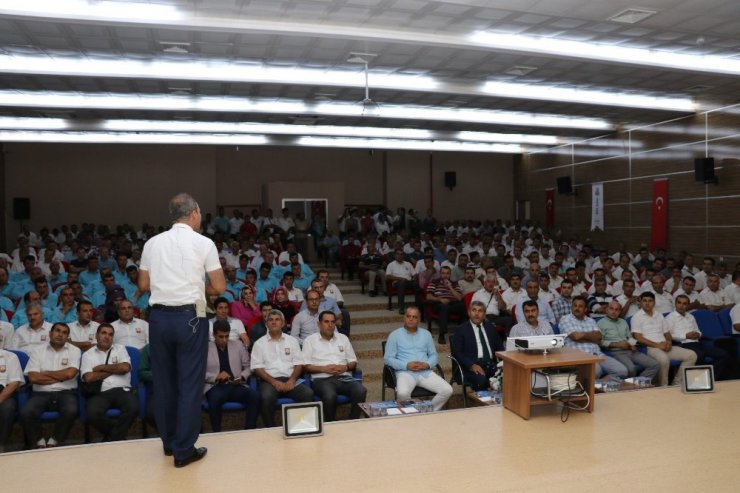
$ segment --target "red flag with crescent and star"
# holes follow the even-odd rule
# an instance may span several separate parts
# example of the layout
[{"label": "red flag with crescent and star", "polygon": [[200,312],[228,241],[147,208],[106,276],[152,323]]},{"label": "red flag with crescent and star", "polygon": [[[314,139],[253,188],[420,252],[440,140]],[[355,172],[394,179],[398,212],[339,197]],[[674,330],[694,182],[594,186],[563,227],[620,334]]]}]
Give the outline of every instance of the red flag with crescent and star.
[{"label": "red flag with crescent and star", "polygon": [[554,188],[546,189],[546,222],[545,220],[546,229],[550,230],[554,228]]},{"label": "red flag with crescent and star", "polygon": [[668,179],[656,179],[653,184],[652,221],[652,230],[650,247],[653,251],[657,248],[668,248]]}]

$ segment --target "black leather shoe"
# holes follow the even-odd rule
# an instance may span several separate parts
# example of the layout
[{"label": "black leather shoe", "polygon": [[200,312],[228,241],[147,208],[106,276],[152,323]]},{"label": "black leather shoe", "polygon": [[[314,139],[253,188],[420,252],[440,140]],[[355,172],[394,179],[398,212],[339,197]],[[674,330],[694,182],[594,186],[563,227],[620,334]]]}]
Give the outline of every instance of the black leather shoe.
[{"label": "black leather shoe", "polygon": [[167,456],[173,456],[173,451],[171,449],[165,448],[163,450],[164,455]]},{"label": "black leather shoe", "polygon": [[178,468],[184,467],[192,463],[200,460],[205,457],[207,451],[207,447],[201,447],[195,449],[192,455],[184,459],[179,460],[175,458],[174,463],[175,467]]}]

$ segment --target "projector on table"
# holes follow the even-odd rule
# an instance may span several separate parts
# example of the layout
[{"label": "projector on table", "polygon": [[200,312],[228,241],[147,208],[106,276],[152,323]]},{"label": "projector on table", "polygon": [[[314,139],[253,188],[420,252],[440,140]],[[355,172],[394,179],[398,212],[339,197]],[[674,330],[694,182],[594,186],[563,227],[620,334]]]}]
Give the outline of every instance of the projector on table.
[{"label": "projector on table", "polygon": [[546,354],[551,349],[563,347],[566,336],[559,334],[554,334],[552,335],[532,336],[518,337],[512,338],[514,349],[530,351],[541,351]]}]

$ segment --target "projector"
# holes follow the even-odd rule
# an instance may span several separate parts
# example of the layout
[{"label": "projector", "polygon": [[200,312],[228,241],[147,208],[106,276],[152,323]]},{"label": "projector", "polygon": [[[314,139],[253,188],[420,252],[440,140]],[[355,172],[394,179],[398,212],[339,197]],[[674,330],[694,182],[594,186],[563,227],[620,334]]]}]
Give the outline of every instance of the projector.
[{"label": "projector", "polygon": [[514,346],[516,349],[532,351],[542,351],[546,353],[550,349],[563,347],[566,335],[554,334],[552,335],[532,336],[520,337],[514,338]]}]

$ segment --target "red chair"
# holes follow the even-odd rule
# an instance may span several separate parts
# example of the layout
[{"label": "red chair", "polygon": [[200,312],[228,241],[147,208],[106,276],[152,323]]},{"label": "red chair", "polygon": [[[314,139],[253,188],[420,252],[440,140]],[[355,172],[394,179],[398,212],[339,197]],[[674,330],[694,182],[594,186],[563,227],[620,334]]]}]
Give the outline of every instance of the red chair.
[{"label": "red chair", "polygon": [[464,299],[463,300],[465,304],[465,307],[466,311],[469,311],[471,302],[473,297],[475,293],[476,292],[472,291],[464,295]]}]

